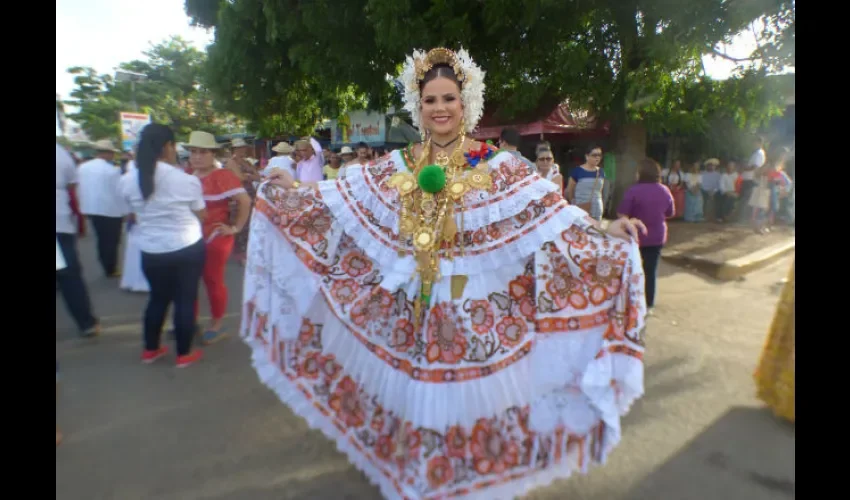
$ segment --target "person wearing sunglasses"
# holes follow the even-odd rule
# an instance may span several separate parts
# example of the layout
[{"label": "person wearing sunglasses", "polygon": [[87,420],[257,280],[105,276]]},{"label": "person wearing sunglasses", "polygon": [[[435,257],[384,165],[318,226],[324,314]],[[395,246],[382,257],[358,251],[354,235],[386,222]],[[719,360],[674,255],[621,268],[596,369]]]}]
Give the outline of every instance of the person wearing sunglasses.
[{"label": "person wearing sunglasses", "polygon": [[602,148],[596,145],[591,145],[586,150],[585,163],[572,170],[568,184],[566,196],[569,201],[586,211],[595,220],[601,220],[603,212],[603,190],[605,182],[604,170],[600,167],[602,156]]},{"label": "person wearing sunglasses", "polygon": [[554,162],[554,156],[551,149],[539,149],[537,152],[536,166],[538,174],[542,177],[555,183],[559,186],[559,192],[563,193],[563,179]]}]

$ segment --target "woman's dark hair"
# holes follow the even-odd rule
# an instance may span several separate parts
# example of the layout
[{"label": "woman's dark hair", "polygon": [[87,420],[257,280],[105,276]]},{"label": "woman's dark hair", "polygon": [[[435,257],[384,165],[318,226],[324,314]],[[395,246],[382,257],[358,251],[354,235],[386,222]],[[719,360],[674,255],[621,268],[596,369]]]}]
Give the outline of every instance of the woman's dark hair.
[{"label": "woman's dark hair", "polygon": [[548,153],[554,157],[554,153],[553,152],[550,148],[546,147],[541,147],[536,150],[536,159],[537,157],[538,159],[541,154]]},{"label": "woman's dark hair", "polygon": [[657,162],[650,158],[645,158],[638,163],[638,183],[656,183],[661,182],[661,168]]},{"label": "woman's dark hair", "polygon": [[585,155],[590,155],[595,149],[599,149],[600,151],[604,151],[602,147],[598,144],[592,143],[586,148],[585,153]]},{"label": "woman's dark hair", "polygon": [[162,154],[162,150],[166,144],[175,142],[175,137],[171,128],[165,125],[152,123],[144,127],[141,132],[136,155],[136,165],[138,169],[138,176],[140,189],[144,199],[146,200],[154,193],[154,175],[156,163]]},{"label": "woman's dark hair", "polygon": [[427,83],[439,77],[444,77],[454,82],[460,90],[461,85],[457,78],[453,68],[447,64],[442,63],[434,65],[429,71],[428,69],[419,85],[420,94]]}]

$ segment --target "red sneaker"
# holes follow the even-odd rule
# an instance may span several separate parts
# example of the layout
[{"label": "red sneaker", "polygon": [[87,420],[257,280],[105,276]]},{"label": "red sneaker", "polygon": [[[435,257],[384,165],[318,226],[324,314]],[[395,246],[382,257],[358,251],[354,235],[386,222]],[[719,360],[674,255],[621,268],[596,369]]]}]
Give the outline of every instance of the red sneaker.
[{"label": "red sneaker", "polygon": [[166,354],[168,350],[165,346],[161,346],[158,350],[144,350],[141,357],[142,362],[146,364],[150,364],[154,362]]},{"label": "red sneaker", "polygon": [[177,368],[182,368],[187,367],[193,364],[198,361],[202,358],[202,351],[198,350],[195,350],[190,353],[186,355],[177,357]]}]

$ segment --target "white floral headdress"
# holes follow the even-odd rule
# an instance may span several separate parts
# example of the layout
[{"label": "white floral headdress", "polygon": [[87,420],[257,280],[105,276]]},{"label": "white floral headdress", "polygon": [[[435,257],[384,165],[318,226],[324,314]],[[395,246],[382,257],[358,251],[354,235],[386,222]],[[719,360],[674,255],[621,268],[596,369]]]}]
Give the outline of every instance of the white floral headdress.
[{"label": "white floral headdress", "polygon": [[420,103],[420,83],[427,72],[436,64],[447,64],[452,67],[461,86],[461,97],[464,107],[464,117],[467,132],[473,132],[483,114],[484,102],[483,96],[485,88],[484,79],[485,74],[463,48],[456,52],[443,48],[435,48],[426,53],[420,50],[415,50],[412,55],[407,57],[399,79],[403,87],[403,95],[404,107],[411,115],[414,126],[421,128]]}]

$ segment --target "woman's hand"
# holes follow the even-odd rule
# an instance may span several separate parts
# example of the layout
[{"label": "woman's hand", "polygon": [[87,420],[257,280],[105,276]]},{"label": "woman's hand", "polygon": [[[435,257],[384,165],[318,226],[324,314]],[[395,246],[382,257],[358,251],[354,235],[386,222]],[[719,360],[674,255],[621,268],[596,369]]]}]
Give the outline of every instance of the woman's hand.
[{"label": "woman's hand", "polygon": [[291,189],[295,181],[291,173],[283,169],[277,168],[273,168],[268,176],[268,181],[272,184],[280,186],[286,189]]},{"label": "woman's hand", "polygon": [[623,217],[611,223],[608,228],[607,234],[617,238],[629,241],[636,241],[641,233],[642,234],[647,235],[647,228],[640,219]]},{"label": "woman's hand", "polygon": [[238,233],[236,227],[223,223],[219,223],[214,226],[217,233],[223,236],[227,236],[234,235]]}]

